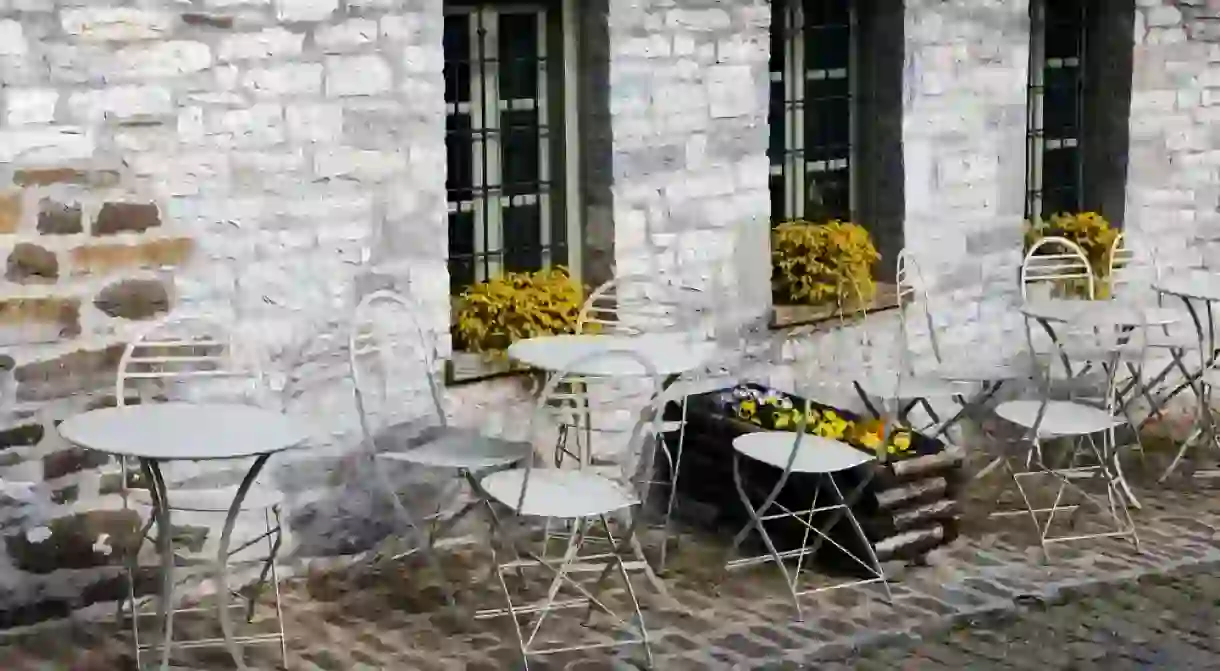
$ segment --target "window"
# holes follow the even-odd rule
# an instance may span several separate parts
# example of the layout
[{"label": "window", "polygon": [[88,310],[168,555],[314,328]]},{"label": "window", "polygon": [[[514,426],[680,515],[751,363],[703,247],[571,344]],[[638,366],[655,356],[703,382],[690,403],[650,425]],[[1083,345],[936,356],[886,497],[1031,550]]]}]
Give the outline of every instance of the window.
[{"label": "window", "polygon": [[1028,220],[1063,212],[1076,212],[1083,209],[1084,154],[1081,146],[1084,106],[1084,83],[1087,9],[1084,0],[1056,0],[1047,3],[1036,0],[1031,3],[1031,34],[1027,139],[1027,180],[1025,214]]},{"label": "window", "polygon": [[1025,211],[1026,219],[1043,218],[1062,212],[1098,211],[1114,224],[1122,224],[1129,139],[1128,123],[1131,89],[1134,0],[1032,0],[1030,4],[1030,52],[1027,121],[1027,167]]},{"label": "window", "polygon": [[775,223],[796,219],[819,221],[830,218],[853,219],[853,177],[854,163],[853,100],[855,89],[855,11],[852,0],[789,0],[773,4],[771,35],[770,100],[769,114],[772,218]]},{"label": "window", "polygon": [[[850,220],[868,229],[883,259],[875,270],[882,282],[892,280],[894,261],[903,245],[903,220],[905,215],[902,122],[906,11],[903,0],[772,0],[769,129],[769,158],[772,225],[797,219],[818,222],[834,219]],[[775,311],[776,325],[815,320],[814,313],[802,307]]]},{"label": "window", "polygon": [[504,272],[531,271],[558,265],[572,266],[569,253],[575,219],[565,187],[571,180],[568,160],[575,158],[569,148],[576,107],[564,95],[571,73],[564,67],[571,40],[565,26],[572,0],[536,0],[532,2],[446,2],[444,35],[449,263],[452,293],[457,293],[470,284],[498,277]]}]

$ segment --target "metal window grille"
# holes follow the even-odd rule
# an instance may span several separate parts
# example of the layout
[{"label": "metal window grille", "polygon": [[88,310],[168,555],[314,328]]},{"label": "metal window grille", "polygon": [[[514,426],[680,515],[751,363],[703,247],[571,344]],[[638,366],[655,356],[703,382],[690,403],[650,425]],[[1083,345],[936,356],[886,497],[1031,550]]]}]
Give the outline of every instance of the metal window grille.
[{"label": "metal window grille", "polygon": [[444,34],[449,264],[452,292],[457,293],[472,283],[496,278],[505,272],[530,271],[568,263],[568,245],[560,187],[562,183],[562,119],[565,109],[561,92],[564,45],[561,9],[556,2],[515,3],[478,2],[446,5]]},{"label": "metal window grille", "polygon": [[1027,176],[1025,214],[1027,219],[1036,219],[1059,213],[1073,213],[1082,210],[1084,165],[1081,139],[1084,119],[1084,75],[1086,40],[1086,0],[1034,0],[1031,4],[1031,31],[1027,131]]},{"label": "metal window grille", "polygon": [[770,183],[773,224],[800,218],[817,221],[833,218],[852,219],[854,212],[854,122],[856,17],[853,0],[775,0],[772,18],[770,76]]}]

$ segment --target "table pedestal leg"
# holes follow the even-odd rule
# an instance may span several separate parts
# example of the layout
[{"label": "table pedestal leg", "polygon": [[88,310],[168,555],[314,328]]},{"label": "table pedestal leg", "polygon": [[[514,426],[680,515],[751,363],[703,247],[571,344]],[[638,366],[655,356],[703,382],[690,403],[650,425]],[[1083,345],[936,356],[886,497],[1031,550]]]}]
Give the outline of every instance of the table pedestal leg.
[{"label": "table pedestal leg", "polygon": [[[172,526],[166,486],[157,461],[150,459],[141,459],[141,468],[148,483],[158,529],[157,542],[162,580],[162,585],[157,614],[162,626],[161,649],[161,670],[166,671],[169,667],[172,645],[174,606],[173,602],[174,574],[174,559],[172,541]],[[133,603],[133,617],[138,617]]]},{"label": "table pedestal leg", "polygon": [[234,638],[234,628],[229,607],[230,591],[228,583],[228,558],[232,535],[237,517],[250,488],[271,455],[262,455],[257,457],[238,489],[228,512],[220,539],[216,569],[217,587],[217,602],[218,614],[226,648],[232,657],[237,669],[244,671],[248,669],[244,661],[244,653],[237,645]]}]

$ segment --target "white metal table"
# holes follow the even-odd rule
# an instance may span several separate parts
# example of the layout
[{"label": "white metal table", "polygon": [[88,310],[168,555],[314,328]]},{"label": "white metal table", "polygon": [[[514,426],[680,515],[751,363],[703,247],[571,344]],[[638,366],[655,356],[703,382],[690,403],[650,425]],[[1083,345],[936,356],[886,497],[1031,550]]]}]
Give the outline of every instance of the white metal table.
[{"label": "white metal table", "polygon": [[73,445],[114,455],[138,459],[149,486],[158,528],[158,551],[160,555],[163,584],[158,614],[163,624],[161,669],[168,670],[172,644],[174,565],[168,492],[160,467],[163,462],[214,460],[255,459],[236,492],[226,518],[220,540],[216,570],[217,588],[217,610],[227,649],[239,669],[246,669],[242,653],[235,643],[229,605],[227,558],[237,515],[249,490],[271,455],[300,446],[308,439],[309,433],[298,419],[249,405],[229,404],[172,403],[145,404],[93,410],[67,419],[57,427],[62,437]]},{"label": "white metal table", "polygon": [[[1176,468],[1192,443],[1199,438],[1205,437],[1220,448],[1220,438],[1217,434],[1208,401],[1209,394],[1202,387],[1201,374],[1215,364],[1218,345],[1213,305],[1220,303],[1220,272],[1198,269],[1187,272],[1174,273],[1155,282],[1152,288],[1163,295],[1174,296],[1182,300],[1196,329],[1201,350],[1201,367],[1197,375],[1186,372],[1187,379],[1171,393],[1171,397],[1186,386],[1190,387],[1196,395],[1199,405],[1199,412],[1194,429],[1160,479],[1165,480]],[[1211,477],[1220,476],[1220,471],[1210,470],[1195,473]],[[1202,304],[1201,311],[1196,304]]]},{"label": "white metal table", "polygon": [[550,371],[561,371],[576,375],[592,377],[632,377],[646,374],[642,366],[630,357],[590,357],[596,353],[612,351],[628,351],[644,359],[654,366],[656,374],[667,377],[694,370],[710,359],[715,350],[715,343],[693,340],[690,334],[666,334],[629,335],[605,334],[561,335],[536,337],[515,342],[508,349],[508,357],[535,368]]}]

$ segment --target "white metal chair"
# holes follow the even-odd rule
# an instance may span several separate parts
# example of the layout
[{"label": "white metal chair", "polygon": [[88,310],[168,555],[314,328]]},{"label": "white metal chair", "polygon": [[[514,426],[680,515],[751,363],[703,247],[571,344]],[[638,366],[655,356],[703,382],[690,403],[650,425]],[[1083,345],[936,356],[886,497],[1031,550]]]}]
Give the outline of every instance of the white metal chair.
[{"label": "white metal chair", "polygon": [[[1014,468],[1011,454],[1004,454],[1001,459],[1025,506],[1025,513],[1032,519],[1045,555],[1050,558],[1050,544],[1102,537],[1127,537],[1138,548],[1138,536],[1129,509],[1129,499],[1117,460],[1115,430],[1127,423],[1118,396],[1118,370],[1126,364],[1142,369],[1147,355],[1147,325],[1126,330],[1104,320],[1105,312],[1085,312],[1076,319],[1058,325],[1056,337],[1045,347],[1035,347],[1032,328],[1027,322],[1027,336],[1040,393],[1038,398],[1004,402],[995,408],[996,415],[1026,430],[1021,442],[1029,444],[1024,455],[1025,471]],[[1051,372],[1062,366],[1067,377],[1100,367],[1106,374],[1102,399],[1055,400],[1055,388],[1062,379]],[[1073,526],[1079,510],[1090,504],[1108,516],[1107,531],[1055,535],[1055,516],[1070,510]],[[1026,480],[1038,476],[1049,476],[1058,485],[1049,507],[1032,501]],[[1066,455],[1059,455],[1067,463],[1057,463],[1044,452],[1051,439],[1072,439]],[[1075,483],[1084,476],[1100,482],[1105,489],[1104,500]],[[1081,496],[1083,504],[1065,504],[1063,498],[1069,490]]]},{"label": "white metal chair", "polygon": [[[738,496],[750,519],[733,539],[725,566],[727,571],[772,562],[783,576],[798,619],[803,619],[802,597],[840,588],[880,582],[890,598],[889,584],[872,544],[851,509],[870,483],[874,472],[871,467],[846,496],[834,478],[852,470],[869,466],[886,452],[880,449],[876,455],[861,451],[842,441],[812,434],[812,427],[807,427],[811,410],[810,399],[816,397],[843,396],[848,390],[850,377],[837,374],[833,367],[854,344],[854,338],[842,329],[823,335],[813,349],[797,353],[797,394],[807,401],[795,431],[764,431],[745,434],[734,440],[734,481]],[[870,574],[868,578],[812,588],[802,587],[802,572],[806,558],[816,555],[825,541]],[[781,472],[774,485],[760,500],[752,500],[742,477],[743,459],[764,464]],[[793,510],[778,502],[781,492],[795,474],[819,477],[808,507]],[[767,524],[787,520],[802,528],[802,542],[794,548],[779,550],[767,529]],[[854,553],[830,535],[835,526],[845,519],[861,549]],[[736,558],[737,551],[752,533],[757,533],[766,548],[766,555]],[[818,504],[824,489],[831,501]],[[796,567],[791,571],[785,562],[796,559]],[[821,380],[829,380],[829,384],[816,384]],[[814,520],[828,515],[828,521]]]},{"label": "white metal chair", "polygon": [[[644,393],[631,393],[612,398],[601,397],[591,408],[574,406],[570,401],[566,371],[552,374],[538,398],[530,430],[536,444],[542,445],[564,426],[582,421],[587,414],[624,414],[635,417],[626,450],[626,458],[615,472],[576,462],[566,469],[554,460],[532,459],[518,467],[497,472],[482,478],[480,486],[487,495],[513,512],[511,520],[490,516],[493,534],[491,545],[496,576],[508,607],[479,611],[476,618],[509,617],[513,623],[524,664],[528,668],[530,657],[561,652],[636,644],[642,645],[649,664],[653,661],[647,631],[624,556],[631,553],[633,562],[644,562],[635,534],[647,486],[643,481],[651,468],[652,443],[664,432],[661,418],[664,408],[661,380],[650,362],[631,352],[610,350],[589,355],[571,364],[574,368],[602,358],[618,359],[639,369],[639,378],[649,383]],[[539,648],[536,644],[542,624],[558,610],[586,606],[586,624],[595,609],[609,615],[621,627],[638,629],[638,638]],[[550,558],[531,549],[526,521],[540,519],[563,521],[570,531],[562,558]],[[544,600],[528,604],[517,603],[505,574],[521,575],[529,567],[544,569],[552,575]],[[603,599],[603,584],[615,568],[623,581],[632,612],[625,614]],[[599,540],[609,544],[610,551],[593,555],[580,553],[597,526],[604,530]],[[589,587],[576,579],[599,560],[602,564],[597,580]],[[617,536],[610,518],[626,513],[631,516],[625,532]],[[522,624],[520,617],[533,615],[529,623]],[[561,598],[561,592],[576,594],[573,598]]]},{"label": "white metal chair", "polygon": [[[942,422],[933,405],[935,401],[959,398],[971,391],[970,384],[947,379],[935,372],[921,373],[916,366],[917,353],[913,351],[915,326],[911,322],[908,311],[920,313],[927,332],[932,362],[940,359],[940,351],[929,298],[926,291],[927,281],[913,255],[906,249],[898,254],[896,280],[898,288],[898,325],[892,345],[893,362],[876,356],[878,351],[888,345],[883,334],[878,334],[875,324],[878,320],[865,309],[860,310],[862,339],[859,350],[865,370],[854,379],[861,400],[875,417],[882,418],[886,414],[875,406],[878,401],[885,407],[894,406],[893,420],[911,426],[910,414],[921,406],[931,420],[929,425],[915,428],[940,434]],[[858,293],[860,288],[853,286],[852,290]]]},{"label": "white metal chair", "polygon": [[[1084,250],[1076,243],[1066,238],[1055,236],[1049,236],[1037,240],[1027,251],[1020,270],[1020,282],[1021,298],[1026,301],[1036,298],[1078,298],[1091,301],[1096,298],[1096,283],[1092,266]],[[1031,295],[1036,289],[1040,295]]]},{"label": "white metal chair", "polygon": [[[415,546],[398,557],[421,550],[440,576],[445,576],[434,551],[435,543],[450,532],[460,520],[487,501],[478,486],[479,478],[491,471],[512,466],[533,455],[530,444],[483,435],[477,430],[449,425],[437,373],[435,342],[418,322],[412,302],[389,289],[368,294],[357,306],[349,337],[350,370],[354,383],[356,404],[367,454],[374,460],[373,475],[391,499],[396,513]],[[430,527],[427,535],[387,473],[387,463],[454,472],[467,485],[471,497],[456,511],[441,511],[447,502],[442,496],[436,511],[424,518]],[[442,578],[442,586],[451,605],[455,603],[452,587]]]},{"label": "white metal chair", "polygon": [[[121,407],[133,402],[155,402],[162,398],[189,400],[220,398],[254,404],[264,404],[270,401],[256,357],[242,350],[232,331],[212,318],[185,315],[168,317],[149,324],[126,347],[119,362],[114,391],[117,405]],[[278,555],[282,542],[280,511],[282,496],[277,490],[256,484],[247,492],[240,513],[261,515],[265,532],[234,547],[229,553],[229,564],[256,563],[262,567],[258,578],[232,607],[247,609],[247,622],[253,622],[258,598],[268,582],[273,587],[275,632],[237,637],[238,644],[277,643],[286,665],[287,651],[279,589]],[[200,488],[187,485],[169,490],[168,510],[197,514],[228,514],[236,488]],[[128,601],[119,605],[119,615],[129,608],[137,667],[143,651],[161,648],[164,642],[146,643],[140,639],[140,618],[154,615],[143,611],[135,593],[135,580],[139,567],[137,553],[127,557]],[[128,461],[119,461],[125,505],[133,503],[156,510],[150,489],[131,488]],[[222,647],[222,637],[187,641],[172,641],[179,648]],[[267,556],[237,559],[238,555],[264,541],[267,545]],[[158,519],[151,513],[139,537],[146,540]],[[162,476],[144,467],[141,475],[149,482]],[[211,608],[174,608],[174,614],[207,611]],[[163,566],[176,557],[161,557]]]}]

